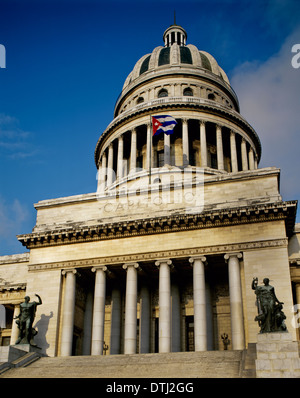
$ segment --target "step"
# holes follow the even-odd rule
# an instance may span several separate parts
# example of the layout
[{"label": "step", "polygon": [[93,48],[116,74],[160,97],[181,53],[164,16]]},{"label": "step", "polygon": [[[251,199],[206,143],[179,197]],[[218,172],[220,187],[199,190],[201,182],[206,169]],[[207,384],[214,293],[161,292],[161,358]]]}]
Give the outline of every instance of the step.
[{"label": "step", "polygon": [[1,377],[10,378],[22,378],[30,376],[32,378],[115,378],[127,378],[131,377],[138,378],[175,378],[190,377],[195,378],[199,377],[204,378],[215,377],[229,378],[240,377],[240,370],[242,355],[242,351],[208,351],[206,352],[200,352],[156,354],[117,355],[105,356],[84,356],[62,357],[44,357],[26,367],[11,369],[4,373]]}]

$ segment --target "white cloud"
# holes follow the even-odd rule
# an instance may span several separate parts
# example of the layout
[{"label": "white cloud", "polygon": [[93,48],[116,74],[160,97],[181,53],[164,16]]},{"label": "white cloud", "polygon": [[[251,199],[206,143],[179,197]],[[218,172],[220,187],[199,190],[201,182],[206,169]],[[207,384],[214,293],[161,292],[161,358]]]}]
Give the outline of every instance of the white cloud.
[{"label": "white cloud", "polygon": [[5,254],[11,250],[11,247],[15,248],[15,250],[20,250],[21,247],[19,243],[16,238],[16,234],[20,233],[24,222],[28,221],[29,213],[25,205],[23,205],[17,198],[11,203],[9,203],[0,196],[0,248],[1,255]]},{"label": "white cloud", "polygon": [[13,159],[16,158],[21,158],[30,157],[36,154],[37,151],[30,142],[30,138],[32,137],[32,133],[25,131],[19,127],[19,121],[14,117],[4,114],[0,114],[0,148],[1,154]]},{"label": "white cloud", "polygon": [[294,69],[291,64],[292,56],[291,48],[295,44],[300,42],[300,26],[284,42],[279,52],[265,62],[260,64],[256,62],[243,64],[234,70],[231,79],[231,83],[239,98],[241,109],[241,113],[255,129],[262,141],[262,156],[260,167],[275,166],[281,168],[281,192],[285,200],[300,199],[300,180],[299,176],[300,168],[300,158],[299,154],[300,140],[299,122],[300,106],[300,69]]}]

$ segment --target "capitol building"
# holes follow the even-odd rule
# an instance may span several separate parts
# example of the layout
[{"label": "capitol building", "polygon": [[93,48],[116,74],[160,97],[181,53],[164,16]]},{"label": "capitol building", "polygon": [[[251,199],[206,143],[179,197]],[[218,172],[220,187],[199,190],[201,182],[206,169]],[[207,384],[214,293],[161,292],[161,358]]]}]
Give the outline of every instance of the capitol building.
[{"label": "capitol building", "polygon": [[[97,185],[92,193],[39,201],[34,205],[37,213],[36,224],[31,232],[17,236],[26,253],[0,257],[0,303],[6,308],[6,327],[1,331],[0,346],[14,345],[19,333],[14,319],[18,314],[25,295],[35,301],[35,293],[44,301],[37,309],[34,326],[38,332],[34,340],[43,354],[52,357],[137,355],[163,353],[167,354],[201,352],[244,352],[258,340],[259,326],[254,320],[257,314],[256,297],[250,285],[256,276],[260,285],[266,276],[275,288],[277,297],[284,303],[285,322],[293,343],[299,341],[299,330],[294,323],[294,305],[300,302],[300,225],[296,223],[297,200],[284,201],[280,193],[280,170],[275,167],[259,168],[262,150],[259,135],[241,114],[237,95],[224,71],[212,55],[188,43],[186,30],[175,23],[163,32],[163,43],[137,61],[125,81],[115,106],[113,120],[100,135],[94,151],[94,158],[97,171]],[[153,135],[154,121],[166,116],[177,121],[171,134],[160,133]],[[227,346],[223,338],[226,334],[229,340]]]}]

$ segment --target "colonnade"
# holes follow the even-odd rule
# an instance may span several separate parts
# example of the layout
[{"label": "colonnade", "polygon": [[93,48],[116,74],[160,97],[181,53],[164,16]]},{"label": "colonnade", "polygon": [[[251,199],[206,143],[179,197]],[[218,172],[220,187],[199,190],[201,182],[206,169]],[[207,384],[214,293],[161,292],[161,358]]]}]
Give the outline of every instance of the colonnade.
[{"label": "colonnade", "polygon": [[[159,270],[159,352],[167,353],[172,351],[172,341],[177,337],[172,335],[172,318],[177,315],[173,313],[176,307],[172,293],[171,278],[171,271],[173,264],[171,259],[156,259],[155,265]],[[206,256],[194,256],[187,259],[193,268],[194,337],[194,343],[195,351],[206,351],[208,338],[206,321],[207,317],[207,310],[205,290],[205,270]],[[245,348],[240,266],[241,253],[228,253],[223,257],[228,263],[228,273],[231,317],[231,327],[232,349],[237,350]],[[125,312],[124,339],[124,354],[135,354],[137,349],[137,313],[138,291],[138,274],[142,269],[143,265],[138,263],[127,263],[122,266],[126,273]],[[95,278],[91,341],[91,355],[103,355],[106,287],[106,275],[109,271],[106,266],[99,266],[92,269],[95,274]],[[76,269],[66,269],[61,272],[65,277],[65,288],[62,315],[60,356],[72,356],[72,343],[74,322],[75,304]],[[148,287],[144,286],[140,289],[140,334],[141,338],[139,348],[140,353],[150,352],[150,293]],[[120,353],[116,347],[119,343],[121,334],[120,329],[120,293],[117,289],[113,289],[111,294],[114,305],[118,307],[111,314],[111,354]],[[115,316],[116,311],[119,311],[119,316]]]},{"label": "colonnade", "polygon": [[[114,150],[114,142],[113,140],[103,152],[99,161],[98,178],[98,191],[104,192],[105,188],[111,186],[116,179],[120,180],[127,175],[135,173],[137,169],[137,153],[141,148],[137,148],[137,134],[139,125],[130,131],[130,155],[127,170],[124,170],[124,141],[123,136],[126,132],[116,137],[117,143]],[[249,142],[238,132],[230,130],[230,172],[244,171],[257,169],[257,156],[255,150]],[[208,161],[208,141],[211,138],[207,136],[206,120],[190,119],[199,121],[199,129],[198,138],[200,142],[199,160],[197,163],[202,167],[212,167]],[[182,128],[182,162],[178,165],[185,167],[191,165],[190,152],[190,143],[189,119],[181,118]],[[224,159],[224,151],[223,147],[224,137],[224,131],[222,124],[215,124],[215,138],[212,139],[216,144],[217,164],[216,168],[221,171],[226,171]],[[146,126],[146,145],[144,168],[149,171],[151,152],[152,156],[151,166],[155,167],[155,161],[153,161],[154,152],[153,148],[151,126],[150,121]],[[163,162],[165,166],[172,165],[171,152],[171,136],[163,134],[164,146],[164,158]],[[238,149],[236,139],[239,134],[241,141],[240,147]],[[238,160],[238,152],[241,159],[240,166]],[[118,164],[115,168],[113,164]]]}]

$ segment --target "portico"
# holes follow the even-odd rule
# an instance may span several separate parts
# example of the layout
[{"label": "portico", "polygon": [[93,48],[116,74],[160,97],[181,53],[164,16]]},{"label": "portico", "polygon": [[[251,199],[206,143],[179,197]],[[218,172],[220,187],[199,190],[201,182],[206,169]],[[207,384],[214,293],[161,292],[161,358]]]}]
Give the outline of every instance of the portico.
[{"label": "portico", "polygon": [[[219,327],[213,326],[213,322],[219,324],[221,315],[216,313],[215,295],[220,282],[228,293],[224,294],[227,310],[222,316],[226,318],[226,333],[232,332],[232,349],[241,349],[245,348],[244,337],[244,324],[240,284],[240,267],[241,253],[226,253],[222,265],[222,256],[194,256],[182,258],[166,258],[136,263],[128,263],[109,266],[96,266],[91,269],[69,270],[62,270],[63,283],[65,287],[65,298],[62,304],[62,313],[72,315],[64,316],[61,332],[61,355],[80,354],[77,340],[77,351],[72,343],[73,333],[76,322],[78,327],[78,319],[74,322],[74,312],[76,307],[75,288],[81,285],[80,289],[85,289],[93,295],[93,306],[85,311],[91,311],[90,324],[82,324],[82,335],[90,335],[90,342],[85,344],[91,348],[84,355],[103,355],[103,343],[108,344],[108,354],[128,354],[157,352],[188,351],[192,347],[187,343],[188,333],[193,335],[193,345],[195,351],[217,350],[222,348],[218,342]],[[92,293],[80,280],[76,281],[76,275],[83,274],[95,282]],[[210,274],[218,269],[220,270],[219,282],[213,281]],[[186,320],[193,318],[193,329],[189,330]],[[174,344],[177,338],[179,344]],[[92,333],[87,333],[90,328]],[[118,278],[119,284],[115,283]],[[89,282],[90,287],[94,284]],[[229,260],[227,265],[225,259]]]}]

